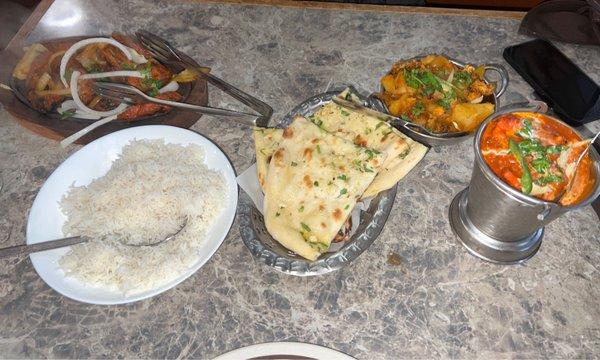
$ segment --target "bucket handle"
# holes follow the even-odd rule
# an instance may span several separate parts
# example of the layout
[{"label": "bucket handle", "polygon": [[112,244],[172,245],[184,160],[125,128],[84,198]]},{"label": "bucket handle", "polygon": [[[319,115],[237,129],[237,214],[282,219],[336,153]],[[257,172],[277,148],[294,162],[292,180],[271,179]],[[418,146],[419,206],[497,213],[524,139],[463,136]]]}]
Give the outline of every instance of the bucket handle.
[{"label": "bucket handle", "polygon": [[501,113],[517,111],[528,111],[542,113],[547,113],[548,109],[548,105],[545,102],[528,97],[526,102],[517,103],[504,106],[498,109],[497,113]]}]

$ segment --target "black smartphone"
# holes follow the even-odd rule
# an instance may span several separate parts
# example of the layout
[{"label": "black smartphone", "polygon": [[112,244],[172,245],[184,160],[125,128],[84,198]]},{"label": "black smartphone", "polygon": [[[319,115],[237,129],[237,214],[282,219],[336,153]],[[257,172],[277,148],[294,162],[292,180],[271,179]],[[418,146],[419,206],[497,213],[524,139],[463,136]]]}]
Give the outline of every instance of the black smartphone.
[{"label": "black smartphone", "polygon": [[570,60],[557,48],[546,40],[538,39],[508,47],[503,51],[503,56],[510,65],[531,85],[541,99],[547,103],[566,122],[576,127],[592,121],[600,119],[600,87],[576,65]]}]

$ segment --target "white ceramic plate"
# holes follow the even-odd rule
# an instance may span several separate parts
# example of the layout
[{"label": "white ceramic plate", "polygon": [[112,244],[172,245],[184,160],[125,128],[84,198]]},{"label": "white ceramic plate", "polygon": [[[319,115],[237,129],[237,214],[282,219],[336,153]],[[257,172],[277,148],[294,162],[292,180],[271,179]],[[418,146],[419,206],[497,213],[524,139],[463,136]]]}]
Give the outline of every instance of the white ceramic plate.
[{"label": "white ceramic plate", "polygon": [[72,185],[79,186],[88,184],[93,180],[106,174],[114,160],[118,157],[124,145],[135,139],[164,139],[166,143],[186,145],[195,144],[203,148],[205,153],[205,163],[208,168],[221,171],[225,179],[228,198],[225,209],[210,230],[206,239],[199,249],[200,258],[178,277],[165,285],[140,293],[129,295],[99,287],[90,286],[65,275],[58,265],[59,258],[67,253],[69,248],[57,249],[30,255],[33,266],[43,280],[52,288],[67,297],[83,302],[97,304],[118,304],[127,303],[151,297],[172,288],[190,276],[206,263],[219,247],[230,229],[236,213],[238,190],[234,169],[225,154],[211,141],[195,132],[175,127],[159,125],[135,127],[119,131],[95,140],[74,153],[55,170],[42,187],[36,197],[30,212],[27,227],[27,245],[64,237],[62,230],[66,217],[59,208],[59,201]]},{"label": "white ceramic plate", "polygon": [[294,357],[303,357],[320,360],[355,360],[355,358],[341,352],[325,347],[306,343],[294,342],[272,342],[252,345],[234,350],[216,357],[214,360],[245,360],[260,357],[265,357],[274,360],[286,360]]}]

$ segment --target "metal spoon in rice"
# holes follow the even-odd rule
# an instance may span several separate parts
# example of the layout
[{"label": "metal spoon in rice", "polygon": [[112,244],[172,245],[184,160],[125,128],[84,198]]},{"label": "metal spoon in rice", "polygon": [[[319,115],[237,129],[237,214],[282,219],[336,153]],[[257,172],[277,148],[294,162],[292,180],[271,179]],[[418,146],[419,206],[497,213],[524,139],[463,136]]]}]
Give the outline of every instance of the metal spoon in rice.
[{"label": "metal spoon in rice", "polygon": [[[28,245],[19,245],[0,249],[0,258],[24,255],[49,250],[65,247],[88,242],[93,239],[92,237],[82,236],[75,236],[66,238],[54,240]],[[122,245],[133,247],[153,247],[164,243],[173,239],[182,232],[187,225],[188,221],[187,215],[182,221],[181,225],[176,232],[171,234],[160,240],[141,244],[131,244],[127,243],[126,239],[120,238],[118,240]]]}]

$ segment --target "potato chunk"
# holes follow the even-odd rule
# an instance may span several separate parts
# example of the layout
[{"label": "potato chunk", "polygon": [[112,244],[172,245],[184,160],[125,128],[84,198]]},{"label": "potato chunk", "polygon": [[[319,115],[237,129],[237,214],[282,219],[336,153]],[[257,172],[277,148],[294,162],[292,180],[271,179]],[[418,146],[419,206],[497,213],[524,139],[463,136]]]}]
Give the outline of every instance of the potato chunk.
[{"label": "potato chunk", "polygon": [[494,109],[494,105],[489,103],[472,104],[470,103],[462,103],[456,105],[453,110],[451,118],[460,131],[473,131],[480,125],[483,120],[493,113]]}]

